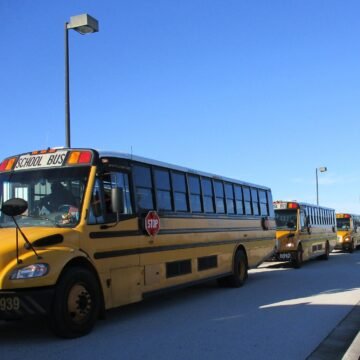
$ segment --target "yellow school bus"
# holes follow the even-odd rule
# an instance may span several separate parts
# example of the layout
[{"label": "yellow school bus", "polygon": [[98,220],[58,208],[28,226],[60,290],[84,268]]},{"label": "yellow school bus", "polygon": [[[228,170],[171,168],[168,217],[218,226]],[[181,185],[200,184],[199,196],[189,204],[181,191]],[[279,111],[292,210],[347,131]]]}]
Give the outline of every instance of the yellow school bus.
[{"label": "yellow school bus", "polygon": [[290,261],[297,268],[301,267],[303,261],[318,257],[328,260],[329,254],[334,248],[336,243],[335,220],[335,211],[334,209],[293,201],[274,201],[276,228],[276,258],[281,261]]},{"label": "yellow school bus", "polygon": [[275,246],[275,223],[271,192],[269,188],[126,154],[96,151],[91,149],[71,149],[61,148],[27,153],[7,158],[0,164],[0,319],[20,318],[40,314],[47,316],[50,326],[57,335],[64,337],[78,337],[91,331],[97,318],[103,316],[106,309],[140,301],[146,296],[211,279],[218,279],[221,284],[238,287],[247,279],[248,269],[257,266],[272,254]]},{"label": "yellow school bus", "polygon": [[335,248],[352,253],[356,247],[360,246],[360,234],[359,230],[360,222],[360,215],[349,214],[339,213],[336,214],[337,236],[337,242]]}]

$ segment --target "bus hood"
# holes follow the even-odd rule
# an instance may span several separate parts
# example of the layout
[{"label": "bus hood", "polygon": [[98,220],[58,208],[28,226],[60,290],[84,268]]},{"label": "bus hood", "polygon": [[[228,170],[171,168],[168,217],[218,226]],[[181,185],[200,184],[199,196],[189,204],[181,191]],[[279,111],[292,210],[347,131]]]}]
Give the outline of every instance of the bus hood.
[{"label": "bus hood", "polygon": [[346,230],[340,230],[342,231],[337,231],[337,235],[343,237],[348,236],[350,235],[350,231]]},{"label": "bus hood", "polygon": [[295,236],[295,231],[289,230],[277,230],[276,233],[276,239],[281,240],[291,238]]},{"label": "bus hood", "polygon": [[343,242],[344,239],[349,238],[351,237],[351,233],[347,230],[343,230],[345,231],[337,231],[337,241],[339,242]]},{"label": "bus hood", "polygon": [[[79,238],[76,232],[70,228],[46,228],[33,227],[29,228],[22,228],[23,233],[32,244],[37,252],[39,249],[47,249],[54,245],[59,246],[66,240],[66,242],[76,242]],[[16,228],[0,228],[0,269],[2,269],[10,262],[16,259]],[[22,255],[30,253],[34,253],[26,243],[19,231],[18,233],[18,244],[19,258],[21,259]]]},{"label": "bus hood", "polygon": [[276,247],[277,251],[292,250],[294,250],[295,243],[296,239],[295,235],[296,235],[295,231],[287,230],[283,230],[279,231],[276,231]]}]

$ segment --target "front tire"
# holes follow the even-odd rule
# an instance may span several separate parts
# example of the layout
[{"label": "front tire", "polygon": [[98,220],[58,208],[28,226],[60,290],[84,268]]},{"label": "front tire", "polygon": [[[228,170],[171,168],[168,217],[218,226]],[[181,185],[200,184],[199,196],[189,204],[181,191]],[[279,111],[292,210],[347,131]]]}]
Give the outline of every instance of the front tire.
[{"label": "front tire", "polygon": [[303,250],[301,244],[299,244],[296,252],[295,257],[293,261],[293,264],[294,268],[298,268],[297,269],[301,267],[303,263]]},{"label": "front tire", "polygon": [[100,313],[101,293],[98,281],[94,274],[89,270],[79,266],[67,269],[58,282],[49,319],[50,321],[50,326],[56,335],[66,338],[73,338],[82,336],[88,334],[92,329]]},{"label": "front tire", "polygon": [[349,246],[349,250],[348,248],[349,253],[353,253],[355,249],[354,240],[352,240]]}]

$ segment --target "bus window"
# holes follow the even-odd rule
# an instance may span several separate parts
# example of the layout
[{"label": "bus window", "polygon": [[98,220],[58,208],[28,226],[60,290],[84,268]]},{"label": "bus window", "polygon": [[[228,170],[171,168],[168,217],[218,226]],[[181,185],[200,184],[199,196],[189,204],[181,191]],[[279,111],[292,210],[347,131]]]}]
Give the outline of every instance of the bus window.
[{"label": "bus window", "polygon": [[225,212],[224,193],[224,190],[223,183],[220,181],[215,180],[214,183],[215,194],[216,204],[216,212],[222,214],[226,213]]},{"label": "bus window", "polygon": [[179,211],[186,212],[188,211],[187,190],[186,183],[185,174],[180,173],[172,172],[172,178],[173,194],[175,209],[175,211]]},{"label": "bus window", "polygon": [[207,213],[214,213],[214,203],[213,188],[212,184],[211,179],[207,178],[202,178],[201,182],[202,182],[203,199],[204,205],[204,211]]},{"label": "bus window", "polygon": [[[230,214],[235,214],[234,197],[233,187],[232,184],[228,183],[225,183],[225,191],[226,203],[227,213]],[[241,206],[242,208],[242,205]]]},{"label": "bus window", "polygon": [[239,185],[234,185],[234,189],[236,202],[236,213],[240,215],[242,215],[244,214],[243,197],[242,187]]},{"label": "bus window", "polygon": [[251,194],[252,202],[253,214],[255,215],[259,215],[259,205],[258,194],[257,189],[251,188]]},{"label": "bus window", "polygon": [[251,201],[250,188],[244,186],[243,189],[244,198],[245,212],[246,215],[251,215],[252,213],[251,205]]},{"label": "bus window", "polygon": [[157,198],[157,206],[159,211],[164,210],[170,211],[173,210],[172,205],[170,179],[169,170],[154,169],[154,173],[155,183]]},{"label": "bus window", "polygon": [[302,209],[300,212],[300,228],[303,232],[304,231],[306,224],[306,216],[304,211]]},{"label": "bus window", "polygon": [[276,226],[277,230],[296,230],[297,228],[297,210],[295,209],[287,209],[283,210],[279,210],[275,211],[275,216]]},{"label": "bus window", "polygon": [[128,174],[120,172],[110,172],[102,175],[100,178],[96,179],[95,185],[93,190],[92,199],[89,217],[89,224],[94,224],[112,222],[116,222],[118,214],[114,213],[112,207],[112,189],[117,188],[121,189],[123,196],[123,203],[124,205],[122,214],[126,215],[128,214],[132,214],[132,209],[130,192]]},{"label": "bus window", "polygon": [[152,185],[151,172],[150,168],[145,166],[135,165],[133,168],[133,173],[136,190],[136,202],[139,210],[150,210],[154,209],[153,197],[152,192]]},{"label": "bus window", "polygon": [[200,181],[199,176],[193,175],[189,175],[188,178],[189,182],[190,198],[190,203],[192,212],[202,212],[201,198],[200,185]]},{"label": "bus window", "polygon": [[271,191],[267,191],[267,203],[268,209],[268,213],[272,218],[274,215],[274,211],[273,200],[272,196]]},{"label": "bus window", "polygon": [[267,205],[267,201],[266,192],[263,190],[259,190],[259,194],[260,208],[260,214],[263,215],[269,215]]}]

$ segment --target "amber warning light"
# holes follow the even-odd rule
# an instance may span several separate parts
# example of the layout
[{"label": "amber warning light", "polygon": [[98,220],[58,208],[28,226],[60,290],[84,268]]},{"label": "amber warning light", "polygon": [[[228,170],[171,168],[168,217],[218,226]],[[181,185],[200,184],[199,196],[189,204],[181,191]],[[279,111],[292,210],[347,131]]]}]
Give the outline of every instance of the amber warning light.
[{"label": "amber warning light", "polygon": [[288,208],[291,209],[295,209],[299,208],[299,205],[297,203],[291,202],[292,203],[288,203]]},{"label": "amber warning light", "polygon": [[7,159],[5,159],[0,165],[0,172],[8,171],[12,170],[14,165],[17,158],[15,157]]}]

